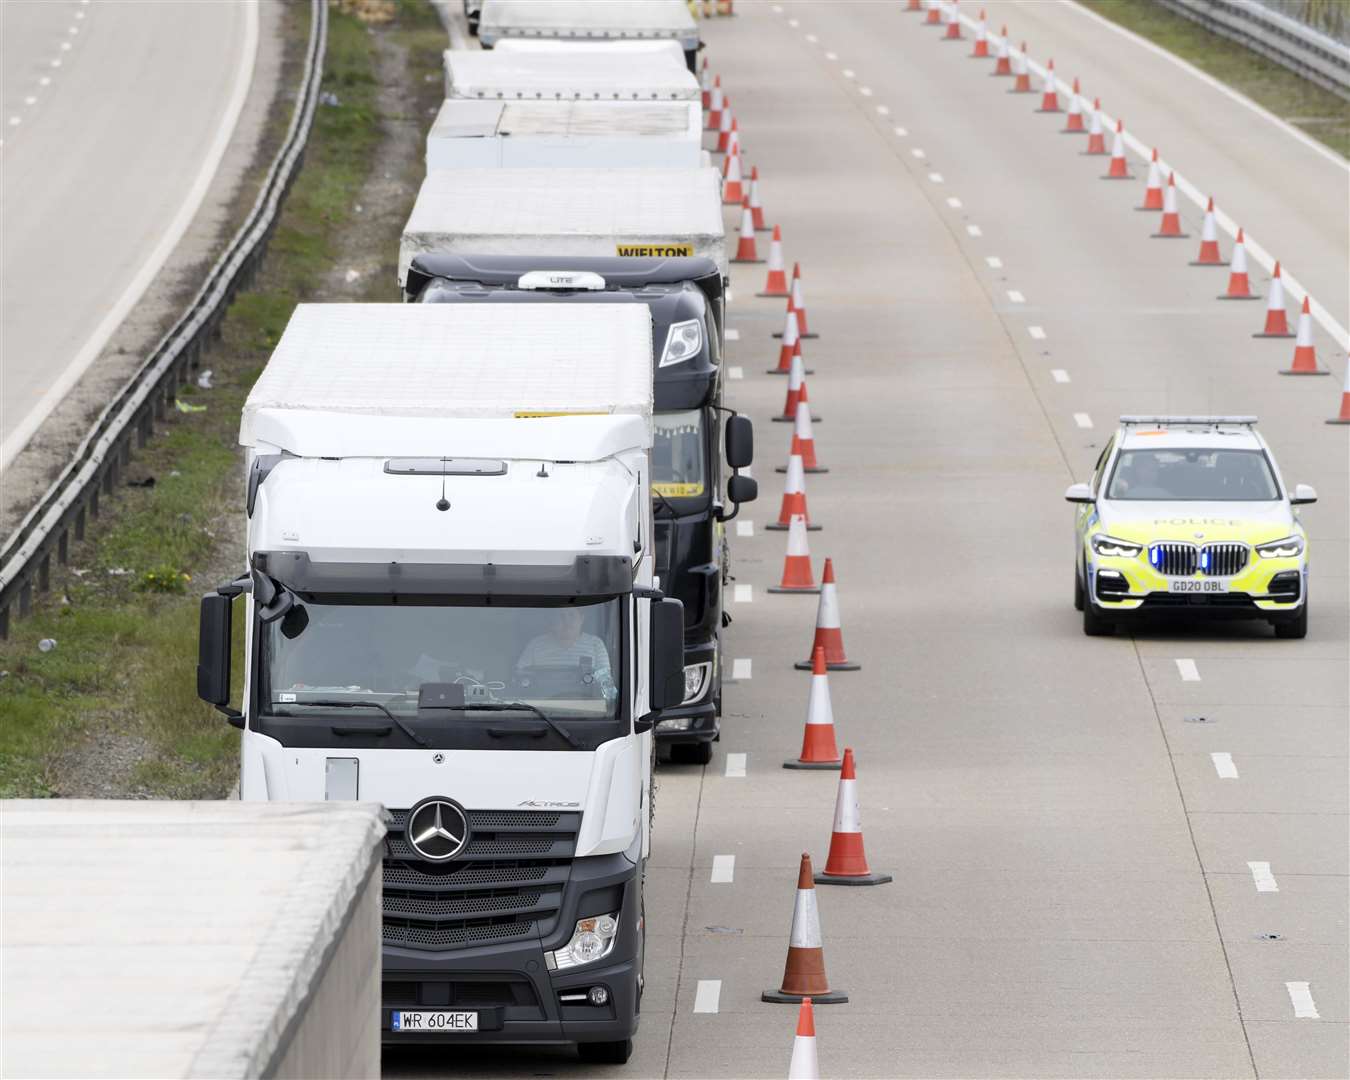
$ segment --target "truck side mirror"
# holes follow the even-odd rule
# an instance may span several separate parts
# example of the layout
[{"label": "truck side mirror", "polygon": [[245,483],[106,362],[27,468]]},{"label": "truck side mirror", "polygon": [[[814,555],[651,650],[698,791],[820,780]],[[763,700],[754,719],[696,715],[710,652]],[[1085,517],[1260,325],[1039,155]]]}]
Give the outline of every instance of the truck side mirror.
[{"label": "truck side mirror", "polygon": [[729,501],[737,505],[755,500],[757,496],[757,481],[751,477],[736,474],[729,479],[727,489]]},{"label": "truck side mirror", "polygon": [[667,598],[651,603],[649,694],[652,711],[657,712],[680,705],[684,696],[684,622],[682,601]]},{"label": "truck side mirror", "polygon": [[238,727],[243,727],[242,714],[229,707],[231,683],[232,619],[232,596],[211,592],[201,597],[199,627],[199,655],[197,671],[197,692],[199,697],[226,715],[230,722]]},{"label": "truck side mirror", "polygon": [[749,418],[741,415],[732,415],[727,419],[725,431],[725,455],[727,463],[733,470],[747,467],[752,464],[754,451],[753,424]]}]

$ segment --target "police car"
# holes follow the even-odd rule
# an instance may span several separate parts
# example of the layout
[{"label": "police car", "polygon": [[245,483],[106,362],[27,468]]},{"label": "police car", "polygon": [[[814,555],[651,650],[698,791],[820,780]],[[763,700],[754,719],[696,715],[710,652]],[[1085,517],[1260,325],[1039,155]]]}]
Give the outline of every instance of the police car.
[{"label": "police car", "polygon": [[1069,486],[1064,497],[1076,506],[1075,607],[1082,612],[1086,635],[1111,634],[1117,623],[1155,614],[1263,619],[1272,624],[1278,638],[1304,638],[1308,626],[1308,547],[1297,507],[1316,502],[1316,492],[1306,484],[1287,489],[1252,416],[1121,416],[1119,428],[1100,455],[1090,481]]}]

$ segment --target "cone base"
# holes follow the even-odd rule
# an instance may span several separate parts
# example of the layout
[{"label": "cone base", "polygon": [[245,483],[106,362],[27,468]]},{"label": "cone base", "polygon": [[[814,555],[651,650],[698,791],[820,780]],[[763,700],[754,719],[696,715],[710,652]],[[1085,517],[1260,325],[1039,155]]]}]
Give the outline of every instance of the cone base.
[{"label": "cone base", "polygon": [[806,762],[799,759],[784,762],[782,767],[786,769],[803,770],[836,771],[842,771],[842,758],[831,762]]},{"label": "cone base", "polygon": [[[1268,333],[1262,332],[1252,334],[1252,338],[1265,339],[1291,339],[1296,337],[1296,334],[1292,332],[1278,333]],[[1220,297],[1221,300],[1226,297]]]},{"label": "cone base", "polygon": [[[775,521],[764,526],[765,530],[780,531],[789,531],[790,525],[780,523]],[[823,527],[819,524],[806,524],[807,531],[820,531]]]},{"label": "cone base", "polygon": [[[845,661],[841,662],[827,663],[826,667],[828,671],[855,671],[861,669],[861,664],[854,662]],[[813,671],[813,665],[812,660],[808,660],[796,662],[793,667],[798,670]]]},{"label": "cone base", "polygon": [[[784,368],[774,367],[776,368],[766,369],[766,374],[777,375],[783,375],[785,376],[790,374],[790,368]],[[804,368],[802,372],[806,375],[814,375],[816,369]]]},{"label": "cone base", "polygon": [[[1242,295],[1238,295],[1220,294],[1215,298],[1219,300],[1239,300],[1246,301],[1263,299],[1258,295],[1254,294]],[[1287,335],[1271,335],[1274,336],[1282,336],[1295,337],[1294,333]],[[1256,336],[1264,336],[1262,335],[1253,335]]]},{"label": "cone base", "polygon": [[1319,368],[1314,370],[1286,369],[1282,369],[1277,373],[1281,375],[1298,376],[1327,376],[1332,373],[1326,369]]},{"label": "cone base", "polygon": [[1095,151],[1097,150],[1088,150],[1086,151],[1080,152],[1079,156],[1092,156],[1096,157],[1101,156],[1109,156],[1109,152],[1105,150]]},{"label": "cone base", "polygon": [[1047,108],[1039,108],[1034,112],[1043,114],[1048,113],[1063,113],[1064,109],[1056,108],[1051,109]]},{"label": "cone base", "polygon": [[1174,240],[1179,239],[1186,239],[1190,238],[1190,234],[1186,233],[1164,233],[1159,232],[1151,234],[1152,238],[1170,239]]},{"label": "cone base", "polygon": [[821,872],[813,876],[813,883],[821,885],[865,886],[884,884],[893,882],[893,876],[888,874],[869,873],[865,875],[832,875]]},{"label": "cone base", "polygon": [[753,295],[758,297],[773,298],[786,298],[790,296],[789,291],[778,291],[766,292],[758,292]]},{"label": "cone base", "polygon": [[767,260],[760,258],[749,259],[733,258],[729,261],[733,264],[762,264]]},{"label": "cone base", "polygon": [[1207,261],[1193,260],[1188,264],[1192,266],[1203,267],[1209,266],[1216,267],[1226,267],[1231,264],[1227,261]]},{"label": "cone base", "polygon": [[[791,423],[795,422],[795,416],[787,416],[779,414],[772,417],[771,421],[776,422]],[[812,413],[810,422],[814,425],[823,422],[823,418]],[[787,471],[782,466],[776,471]]]},{"label": "cone base", "polygon": [[[805,339],[814,339],[819,338],[820,334],[813,332],[807,333],[800,333],[798,338]],[[782,336],[782,332],[774,332],[771,336],[780,340]]]},{"label": "cone base", "polygon": [[1159,213],[1163,210],[1161,206],[1154,206],[1142,205],[1132,208],[1137,212],[1146,212]]},{"label": "cone base", "polygon": [[819,594],[820,590],[820,586],[798,587],[792,587],[777,585],[768,587],[766,591],[770,593],[787,594]]},{"label": "cone base", "polygon": [[1033,94],[1036,92],[1030,88],[1024,89],[1014,88],[1006,92],[1010,94]]},{"label": "cone base", "polygon": [[[812,466],[814,467],[804,467],[803,471],[807,473],[826,473],[830,470],[826,467]],[[778,473],[786,473],[786,466],[777,466],[774,471]],[[813,417],[813,423],[816,422]]]},{"label": "cone base", "polygon": [[1136,178],[1133,174],[1128,174],[1124,175],[1104,175],[1099,178],[1103,180],[1116,181],[1132,180]]},{"label": "cone base", "polygon": [[761,232],[766,233],[771,231],[771,227],[766,225],[754,225],[754,231],[758,233]]},{"label": "cone base", "polygon": [[834,1004],[847,1003],[849,999],[846,993],[842,991],[829,991],[823,994],[798,995],[785,993],[780,990],[765,990],[761,996],[761,1001],[771,1003],[800,1004],[804,998],[810,998],[813,1005],[820,1004]]},{"label": "cone base", "polygon": [[1344,418],[1338,417],[1325,420],[1325,424],[1338,425],[1350,425],[1350,418]]}]

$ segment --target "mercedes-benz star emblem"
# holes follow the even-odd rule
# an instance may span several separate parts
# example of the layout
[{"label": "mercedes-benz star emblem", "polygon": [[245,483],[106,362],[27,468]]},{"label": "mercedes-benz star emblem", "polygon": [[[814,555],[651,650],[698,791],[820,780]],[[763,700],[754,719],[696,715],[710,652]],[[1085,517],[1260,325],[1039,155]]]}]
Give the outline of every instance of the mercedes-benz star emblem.
[{"label": "mercedes-benz star emblem", "polygon": [[463,850],[469,840],[469,830],[465,813],[454,801],[440,797],[432,797],[423,800],[409,812],[405,837],[416,854],[429,861],[442,862],[453,858]]}]

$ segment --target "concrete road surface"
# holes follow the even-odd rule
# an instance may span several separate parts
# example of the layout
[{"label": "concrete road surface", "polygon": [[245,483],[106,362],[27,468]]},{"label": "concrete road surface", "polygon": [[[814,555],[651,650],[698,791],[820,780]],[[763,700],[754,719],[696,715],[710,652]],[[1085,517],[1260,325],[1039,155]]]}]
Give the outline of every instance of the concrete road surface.
[{"label": "concrete road surface", "polygon": [[228,142],[250,83],[258,37],[257,1],[144,3],[77,0],[9,0],[0,6],[0,168],[4,173],[0,193],[0,334],[0,465],[8,462],[94,359],[181,237],[199,206]]},{"label": "concrete road surface", "polygon": [[[1227,271],[1192,268],[1200,215],[1183,204],[1187,241],[1151,240],[1156,215],[1135,213],[1144,184],[1100,182],[1104,164],[1023,96],[896,3],[737,3],[738,17],[706,23],[707,52],[729,95],[770,221],[782,224],[788,261],[801,260],[811,325],[821,336],[805,343],[823,474],[808,476],[814,562],[835,558],[848,652],[863,670],[830,678],[839,743],[856,748],[867,856],[896,881],[873,889],[818,889],[828,974],[851,1001],[815,1011],[822,1072],[828,1076],[1045,1077],[1345,1077],[1349,1071],[1347,733],[1350,611],[1347,430],[1322,423],[1338,406],[1345,358],[1320,326],[1314,336],[1333,378],[1282,379],[1293,342],[1252,340],[1264,305],[1216,302]],[[769,419],[781,409],[785,380],[762,373],[775,360],[782,302],[756,298],[765,268],[733,267],[731,403],[755,418],[762,499],[733,531],[739,601],[726,640],[743,678],[726,688],[723,737],[708,768],[662,767],[648,893],[647,991],[634,1060],[611,1076],[785,1076],[796,1010],[759,1001],[782,977],[799,853],[825,859],[838,776],[780,768],[800,747],[808,680],[791,665],[806,656],[816,607],[813,598],[766,594],[782,570],[784,535],[762,530],[776,516],[789,432]],[[1087,475],[1120,412],[1256,412],[1288,481],[1315,484],[1323,499],[1303,514],[1312,539],[1311,628],[1306,641],[1277,641],[1263,624],[1177,624],[1092,640],[1072,607],[1071,515],[1062,490]],[[1344,324],[1347,290],[1346,166],[1070,5],[1008,4],[995,17],[1113,104],[1135,131],[1229,201]],[[567,1051],[386,1051],[389,1076],[588,1075]]]}]

